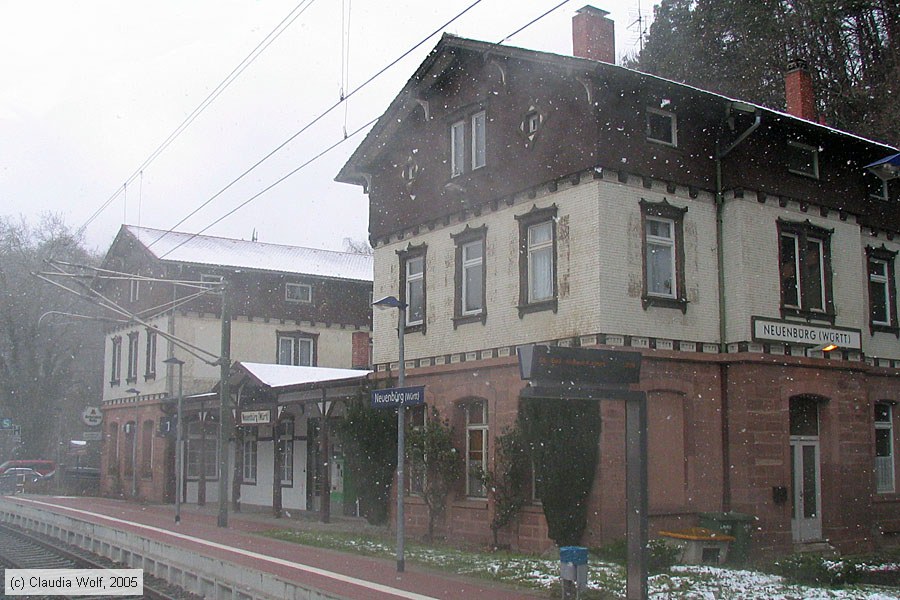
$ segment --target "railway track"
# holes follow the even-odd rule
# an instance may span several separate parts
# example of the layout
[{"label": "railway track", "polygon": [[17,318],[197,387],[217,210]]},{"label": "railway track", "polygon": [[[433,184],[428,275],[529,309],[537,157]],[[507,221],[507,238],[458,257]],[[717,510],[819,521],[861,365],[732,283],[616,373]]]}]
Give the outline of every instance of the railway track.
[{"label": "railway track", "polygon": [[[95,555],[75,546],[71,546],[45,536],[6,525],[0,525],[0,567],[5,572],[6,568],[17,569],[122,569],[131,567],[119,564],[100,556]],[[143,598],[147,600],[201,600],[200,596],[188,592],[159,579],[145,574],[143,578],[143,596],[128,596],[128,598]],[[81,600],[87,600],[103,598],[108,600],[111,596],[89,596],[79,595],[71,597]],[[0,598],[5,598],[4,577],[0,574]],[[27,596],[32,599],[38,598],[58,600],[67,596]]]}]

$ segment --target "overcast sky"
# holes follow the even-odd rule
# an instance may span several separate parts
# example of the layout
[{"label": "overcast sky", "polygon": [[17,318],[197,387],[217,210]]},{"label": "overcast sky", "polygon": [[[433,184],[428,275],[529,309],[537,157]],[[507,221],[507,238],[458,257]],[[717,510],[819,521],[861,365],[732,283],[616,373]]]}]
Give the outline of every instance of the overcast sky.
[{"label": "overcast sky", "polygon": [[[72,2],[68,0],[0,0],[0,215],[26,218],[33,223],[43,211],[59,212],[74,229],[82,226],[108,199],[113,201],[84,231],[88,247],[104,252],[123,222],[164,229],[170,228],[339,101],[342,85],[347,95],[471,4],[475,0],[121,0]],[[249,239],[255,229],[260,241],[340,250],[344,238],[367,238],[367,199],[360,187],[334,183],[335,175],[364,136],[364,130],[209,229],[205,234]],[[439,33],[212,201],[177,230],[197,233],[344,137],[378,117],[438,40]],[[443,31],[495,43],[558,4],[560,0],[484,0]],[[571,55],[571,18],[587,0],[573,0],[506,42],[510,45]],[[240,76],[122,191],[123,185],[212,91],[289,15],[297,16]],[[616,22],[617,58],[638,51],[638,0],[598,0],[591,5],[609,11]],[[656,2],[641,0],[642,15],[648,19]],[[342,29],[349,32],[349,52],[342,51]]]}]

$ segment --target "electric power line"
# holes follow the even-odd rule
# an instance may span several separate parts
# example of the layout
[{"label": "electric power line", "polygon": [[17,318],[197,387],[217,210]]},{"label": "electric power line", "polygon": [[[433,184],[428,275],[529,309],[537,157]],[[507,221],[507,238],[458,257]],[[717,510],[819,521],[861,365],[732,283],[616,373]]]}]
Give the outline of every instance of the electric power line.
[{"label": "electric power line", "polygon": [[[208,205],[228,189],[303,133],[354,95],[448,26],[479,4],[483,0],[476,0],[474,2],[373,75],[362,84],[356,88],[288,138],[214,195],[207,200],[147,246],[152,246]],[[343,138],[252,196],[199,231],[191,235],[161,256],[163,258],[228,217],[304,168],[342,143],[376,122],[377,117],[348,135],[345,133]],[[564,0],[553,7],[514,31],[495,44],[497,46],[538,22],[570,1]]]},{"label": "electric power line", "polygon": [[[148,249],[159,241],[212,202],[218,197],[295,139],[336,109],[344,102],[375,80],[448,26],[482,2],[482,0],[476,0],[451,19],[438,28],[373,75],[362,84],[341,98],[322,113],[304,126],[251,166],[211,197],[183,218],[148,245]],[[190,237],[181,244],[194,238]],[[209,226],[203,230],[208,230]]]},{"label": "electric power line", "polygon": [[[291,24],[309,8],[315,0],[302,0],[223,80],[147,158],[135,171],[78,229],[75,235],[80,235],[120,194],[127,191],[127,185],[132,182],[170,145],[177,139],[180,135],[216,98],[262,54]],[[306,6],[298,13],[294,15],[305,2]]]}]

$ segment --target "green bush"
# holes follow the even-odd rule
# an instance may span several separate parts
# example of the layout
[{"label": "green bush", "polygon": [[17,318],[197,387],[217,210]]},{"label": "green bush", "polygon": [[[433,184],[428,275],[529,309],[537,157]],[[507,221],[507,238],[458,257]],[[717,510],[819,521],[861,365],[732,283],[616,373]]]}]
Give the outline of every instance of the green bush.
[{"label": "green bush", "polygon": [[838,587],[859,582],[862,576],[862,570],[857,562],[850,560],[830,560],[818,555],[808,554],[795,554],[775,562],[775,571],[791,583],[822,586]]},{"label": "green bush", "polygon": [[[667,572],[676,564],[680,551],[677,547],[668,544],[662,540],[655,539],[648,542],[648,574],[658,574]],[[628,560],[627,541],[624,537],[592,551],[600,560],[626,565]]]},{"label": "green bush", "polygon": [[667,573],[676,563],[680,553],[680,549],[659,539],[655,539],[648,542],[648,573],[651,574]]}]

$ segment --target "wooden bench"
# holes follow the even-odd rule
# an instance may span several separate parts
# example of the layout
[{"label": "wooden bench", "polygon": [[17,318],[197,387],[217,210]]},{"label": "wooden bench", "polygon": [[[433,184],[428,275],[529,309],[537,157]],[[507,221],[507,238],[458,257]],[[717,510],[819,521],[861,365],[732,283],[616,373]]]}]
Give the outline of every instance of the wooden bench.
[{"label": "wooden bench", "polygon": [[682,551],[678,561],[684,564],[712,564],[716,565],[721,564],[726,560],[729,544],[734,541],[735,537],[711,529],[699,527],[692,527],[674,531],[660,531],[659,535],[666,538],[667,542],[677,546]]}]

